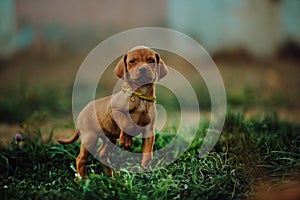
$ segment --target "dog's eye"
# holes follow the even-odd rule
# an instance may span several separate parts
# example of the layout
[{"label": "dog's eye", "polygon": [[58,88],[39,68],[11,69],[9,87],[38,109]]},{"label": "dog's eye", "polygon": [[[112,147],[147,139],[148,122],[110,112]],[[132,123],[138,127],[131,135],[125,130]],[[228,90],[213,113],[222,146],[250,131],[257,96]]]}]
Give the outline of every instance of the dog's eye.
[{"label": "dog's eye", "polygon": [[132,64],[134,64],[136,60],[137,59],[131,59],[129,62]]},{"label": "dog's eye", "polygon": [[153,58],[149,58],[148,61],[150,63],[155,63],[155,59]]}]

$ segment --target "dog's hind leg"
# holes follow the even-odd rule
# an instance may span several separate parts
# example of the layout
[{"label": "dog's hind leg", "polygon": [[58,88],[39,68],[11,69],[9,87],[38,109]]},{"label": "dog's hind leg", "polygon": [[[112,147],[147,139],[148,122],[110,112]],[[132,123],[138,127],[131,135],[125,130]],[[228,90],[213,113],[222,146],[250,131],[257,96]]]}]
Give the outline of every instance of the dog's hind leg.
[{"label": "dog's hind leg", "polygon": [[78,178],[82,177],[86,178],[87,175],[86,166],[89,154],[89,152],[83,144],[84,143],[81,143],[80,152],[76,159],[76,166],[77,176]]},{"label": "dog's hind leg", "polygon": [[98,150],[100,160],[104,166],[106,170],[108,176],[112,177],[113,176],[113,172],[111,168],[109,167],[110,163],[110,155],[112,151],[115,147],[116,143],[116,139],[110,139],[104,138],[102,144]]},{"label": "dog's hind leg", "polygon": [[[87,177],[87,173],[86,166],[88,159],[89,153],[94,154],[93,152],[97,153],[96,152],[98,139],[98,135],[93,132],[89,131],[91,132],[86,131],[85,134],[81,134],[80,139],[81,141],[80,152],[76,159],[76,166],[77,176],[85,178]],[[81,130],[80,133],[82,133]]]}]

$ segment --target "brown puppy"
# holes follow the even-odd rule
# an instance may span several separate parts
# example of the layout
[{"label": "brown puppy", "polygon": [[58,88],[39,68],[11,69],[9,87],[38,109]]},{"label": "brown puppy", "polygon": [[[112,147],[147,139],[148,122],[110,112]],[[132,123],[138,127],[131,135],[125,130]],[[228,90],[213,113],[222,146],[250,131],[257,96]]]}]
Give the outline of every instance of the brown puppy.
[{"label": "brown puppy", "polygon": [[78,139],[80,134],[81,144],[80,152],[76,160],[76,166],[77,176],[86,176],[86,165],[89,153],[95,149],[99,138],[102,139],[102,144],[98,150],[98,156],[101,162],[105,164],[109,176],[113,175],[111,168],[109,166],[109,161],[110,153],[113,149],[118,138],[121,147],[128,149],[132,144],[132,137],[141,134],[143,139],[142,150],[143,154],[141,166],[146,167],[152,158],[153,145],[155,137],[154,132],[154,126],[156,115],[154,82],[167,75],[168,71],[164,63],[158,53],[147,47],[143,46],[139,46],[132,49],[126,54],[122,58],[114,69],[115,75],[124,80],[122,90],[111,96],[98,99],[88,104],[80,113],[77,120],[77,130],[70,140],[59,140],[60,143],[65,144],[71,143]]}]

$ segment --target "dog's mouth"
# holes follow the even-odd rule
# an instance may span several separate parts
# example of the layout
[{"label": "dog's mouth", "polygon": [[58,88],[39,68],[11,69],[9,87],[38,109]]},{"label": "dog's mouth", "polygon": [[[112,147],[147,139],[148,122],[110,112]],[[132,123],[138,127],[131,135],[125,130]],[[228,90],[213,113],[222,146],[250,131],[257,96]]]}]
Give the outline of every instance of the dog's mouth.
[{"label": "dog's mouth", "polygon": [[141,86],[142,85],[144,85],[152,83],[155,81],[155,75],[153,71],[147,67],[143,66],[145,67],[141,66],[143,67],[137,67],[129,71],[129,79],[134,83]]},{"label": "dog's mouth", "polygon": [[143,85],[148,84],[153,82],[153,77],[151,76],[143,75],[141,76],[140,76],[134,79],[134,82],[139,83],[137,84]]},{"label": "dog's mouth", "polygon": [[134,81],[135,82],[141,85],[152,83],[154,78],[153,77],[153,73],[149,70],[145,71],[142,71],[144,72],[138,71],[135,72],[137,73],[133,73],[133,77],[132,77]]}]

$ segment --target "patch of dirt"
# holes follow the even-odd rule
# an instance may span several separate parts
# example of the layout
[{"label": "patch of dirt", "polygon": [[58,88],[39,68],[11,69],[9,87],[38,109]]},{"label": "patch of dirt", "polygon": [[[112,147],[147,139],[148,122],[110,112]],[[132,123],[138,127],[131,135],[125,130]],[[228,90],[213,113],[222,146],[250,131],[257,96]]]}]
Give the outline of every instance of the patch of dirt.
[{"label": "patch of dirt", "polygon": [[[23,132],[23,128],[20,125],[16,124],[2,124],[4,123],[0,124],[0,141],[4,147],[15,141],[15,137],[16,133],[18,133]],[[72,136],[74,132],[74,129],[66,128],[56,128],[53,130],[52,141],[52,142],[56,143],[57,139],[68,138]],[[51,136],[51,129],[56,126],[51,123],[50,123],[41,127],[42,137],[42,141],[46,144]],[[32,138],[37,137],[34,135],[22,135],[23,138],[28,138],[26,137]]]},{"label": "patch of dirt", "polygon": [[254,191],[255,199],[258,200],[299,200],[300,198],[300,180],[296,180],[290,179],[289,180],[283,181],[279,183],[275,183],[275,184],[269,181],[265,181],[257,184],[254,188],[255,192]]}]

